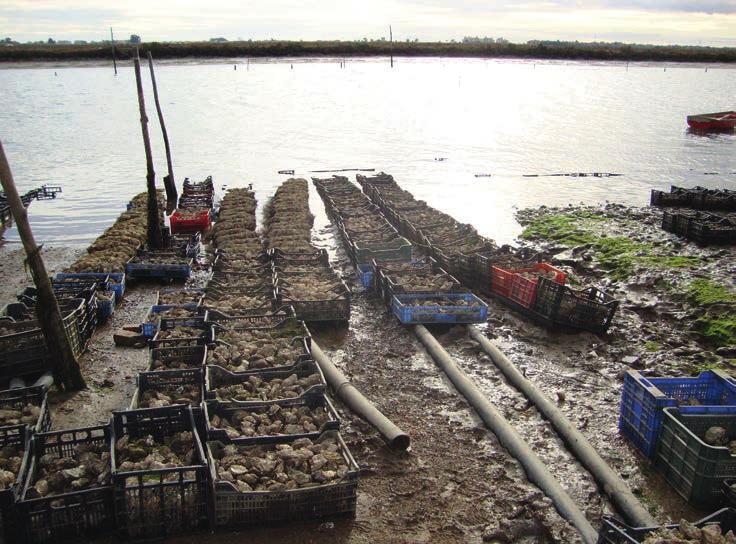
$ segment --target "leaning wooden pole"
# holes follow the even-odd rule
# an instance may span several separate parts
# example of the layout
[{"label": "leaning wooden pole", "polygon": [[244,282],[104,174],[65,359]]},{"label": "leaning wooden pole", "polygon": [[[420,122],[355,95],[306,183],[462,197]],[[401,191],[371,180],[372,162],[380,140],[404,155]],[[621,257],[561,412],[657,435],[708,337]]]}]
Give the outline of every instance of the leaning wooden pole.
[{"label": "leaning wooden pole", "polygon": [[115,54],[115,47],[114,43],[113,30],[111,26],[110,28],[111,40],[112,54],[114,69],[114,74],[117,75],[116,59]]},{"label": "leaning wooden pole", "polygon": [[160,104],[151,52],[149,50],[148,55],[149,66],[156,108],[164,142],[167,164],[168,174],[163,178],[167,199],[167,207],[172,209],[176,206],[177,198],[177,192],[173,170],[170,146],[166,128],[162,111]]},{"label": "leaning wooden pole", "polygon": [[393,42],[392,27],[390,24],[389,28],[390,34],[390,66],[392,69],[394,65],[393,54]]},{"label": "leaning wooden pole", "polygon": [[27,256],[27,261],[37,292],[36,312],[38,321],[42,330],[48,351],[51,355],[50,361],[56,382],[66,390],[79,390],[86,386],[76,357],[64,327],[62,315],[42,258],[28,221],[27,212],[16,189],[11,170],[1,142],[0,143],[0,180]]},{"label": "leaning wooden pole", "polygon": [[146,114],[145,105],[140,66],[140,58],[137,48],[134,60],[134,68],[136,79],[140,116],[144,146],[146,156],[148,203],[148,217],[147,234],[148,246],[152,249],[161,248],[163,245],[162,233],[159,219],[158,202],[155,183],[155,174],[153,166],[153,161],[148,128],[148,119]]}]

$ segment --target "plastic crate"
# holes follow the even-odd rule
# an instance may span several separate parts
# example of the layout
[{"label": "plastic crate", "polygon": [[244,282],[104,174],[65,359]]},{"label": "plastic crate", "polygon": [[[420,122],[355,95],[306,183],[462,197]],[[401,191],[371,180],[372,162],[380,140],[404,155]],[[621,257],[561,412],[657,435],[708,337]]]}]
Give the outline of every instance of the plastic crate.
[{"label": "plastic crate", "polygon": [[312,337],[304,322],[291,315],[277,320],[271,321],[241,322],[231,321],[223,323],[210,323],[210,329],[209,342],[212,343],[222,339],[223,334],[229,331],[248,330],[258,330],[262,332],[268,332],[271,336],[284,338],[286,336],[304,343],[308,353],[311,348]]},{"label": "plastic crate", "polygon": [[[201,299],[203,298],[205,290],[202,288],[183,288],[179,289],[172,289],[158,290],[156,298],[156,305],[160,306],[164,305],[173,306],[197,307],[201,303]],[[192,301],[181,304],[170,304],[162,301],[162,295],[165,296],[169,294],[174,294],[177,293],[185,293],[191,296]]]},{"label": "plastic crate", "polygon": [[[172,234],[189,234],[206,230],[212,225],[209,210],[204,210],[198,213],[196,217],[192,219],[184,219],[181,212],[177,209],[170,217],[170,226]],[[210,199],[207,207],[211,207],[211,199]]]},{"label": "plastic crate", "polygon": [[373,260],[411,260],[413,248],[410,242],[405,238],[397,235],[393,240],[389,241],[350,243],[349,250],[354,264],[365,264],[369,263]]},{"label": "plastic crate", "polygon": [[[321,436],[336,436],[340,447],[340,451],[348,467],[348,473],[339,482],[307,488],[276,492],[255,492],[241,493],[229,482],[218,480],[214,462],[223,444],[219,442],[211,442],[207,444],[210,475],[213,487],[214,521],[216,527],[248,525],[292,521],[307,521],[354,516],[357,502],[357,491],[359,468],[339,434],[335,431],[328,431]],[[290,443],[293,439],[285,438],[282,443]]]},{"label": "plastic crate", "polygon": [[111,290],[109,291],[102,291],[103,296],[97,295],[97,306],[99,318],[104,321],[113,315],[116,302],[116,295],[115,291]]},{"label": "plastic crate", "polygon": [[186,364],[186,369],[202,368],[206,355],[206,346],[179,346],[177,347],[164,347],[151,349],[149,355],[149,364],[148,371],[171,370],[183,370],[180,368],[169,369],[164,363],[160,368],[154,368],[154,364],[158,361],[173,361]]},{"label": "plastic crate", "polygon": [[356,267],[356,273],[364,288],[369,289],[372,287],[373,283],[374,273],[372,264],[357,264]]},{"label": "plastic crate", "polygon": [[527,278],[523,274],[531,274],[544,273],[554,275],[549,280],[561,285],[565,285],[566,274],[562,271],[546,263],[537,263],[531,267],[512,270],[513,274],[511,278],[509,291],[507,297],[525,307],[530,308],[535,300],[539,277]]},{"label": "plastic crate", "polygon": [[[142,334],[148,338],[153,338],[159,328],[161,318],[154,317],[155,315],[165,311],[177,308],[192,310],[195,314],[191,317],[196,317],[196,313],[198,305],[193,303],[194,304],[172,305],[153,305],[150,309],[145,320],[141,325]],[[173,319],[188,319],[186,318],[170,318]]]},{"label": "plastic crate", "polygon": [[193,415],[196,427],[201,437],[206,436],[206,430],[205,419],[201,404],[204,397],[203,392],[203,380],[204,374],[202,368],[194,368],[193,369],[154,371],[142,372],[138,374],[137,381],[137,386],[134,392],[129,409],[132,410],[140,409],[139,402],[143,393],[148,390],[162,390],[168,388],[182,386],[198,386],[200,391],[200,401],[195,405],[191,405]]},{"label": "plastic crate", "polygon": [[176,327],[169,324],[170,320],[164,320],[152,339],[149,342],[149,348],[176,347],[197,346],[201,346],[207,343],[209,326],[202,318],[195,328],[190,325],[190,327],[199,330],[200,334],[196,336],[186,337],[176,337],[162,338],[162,331],[169,330]]},{"label": "plastic crate", "polygon": [[47,542],[76,541],[114,532],[114,516],[113,491],[111,482],[101,486],[38,498],[28,498],[28,492],[35,482],[37,474],[39,460],[42,456],[52,454],[60,458],[74,457],[76,446],[83,445],[94,445],[101,448],[105,451],[110,449],[110,424],[106,425],[49,432],[35,435],[32,444],[32,454],[29,466],[27,481],[23,491],[22,499],[17,506],[19,521],[28,542]]},{"label": "plastic crate", "polygon": [[57,273],[53,278],[58,280],[69,279],[78,279],[82,280],[93,279],[101,281],[107,281],[107,288],[111,290],[115,291],[117,303],[121,301],[123,297],[125,289],[125,274],[121,272],[106,273],[89,272],[85,273]]},{"label": "plastic crate", "polygon": [[[14,377],[20,377],[42,373],[50,368],[50,354],[46,346],[43,333],[35,321],[16,323],[13,327],[19,331],[0,337],[0,380],[8,380]],[[59,303],[63,316],[63,323],[72,350],[77,358],[81,355],[84,345],[80,332],[80,321],[86,309],[84,299],[70,299]]]},{"label": "plastic crate", "polygon": [[9,446],[21,446],[23,451],[21,464],[15,483],[8,488],[0,491],[0,542],[4,544],[11,544],[23,540],[22,532],[23,528],[18,519],[17,503],[21,496],[26,482],[31,453],[31,438],[32,432],[24,425],[0,428],[0,449]]},{"label": "plastic crate", "polygon": [[[641,544],[646,540],[647,536],[663,527],[634,528],[609,516],[604,516],[602,522],[602,527],[599,533],[598,544]],[[696,527],[701,528],[711,524],[716,524],[720,525],[722,533],[724,534],[731,530],[736,531],[736,510],[729,508],[724,508],[700,520],[693,523]],[[663,526],[664,528],[677,529],[680,524],[672,524]]]},{"label": "plastic crate", "polygon": [[143,279],[186,279],[190,277],[192,261],[191,259],[186,263],[159,264],[142,262],[134,262],[135,256],[126,263],[125,271],[128,278]]},{"label": "plastic crate", "polygon": [[8,425],[0,428],[1,429],[10,427],[27,426],[29,430],[35,433],[40,433],[49,431],[51,427],[51,415],[48,407],[47,392],[46,388],[42,386],[32,386],[28,387],[11,389],[0,391],[0,409],[21,410],[27,403],[32,402],[39,407],[39,416],[37,422],[31,425]]},{"label": "plastic crate", "polygon": [[320,377],[320,383],[313,385],[306,390],[300,396],[287,399],[265,400],[257,399],[246,401],[239,401],[224,399],[217,399],[216,389],[222,387],[248,381],[250,374],[244,373],[235,373],[221,367],[207,364],[205,372],[205,388],[204,392],[206,402],[215,400],[245,407],[257,404],[274,404],[288,400],[297,400],[317,394],[324,394],[326,390],[326,382],[319,366],[312,360],[303,360],[292,369],[280,371],[261,371],[257,375],[266,382],[275,378],[284,379],[295,373],[299,379],[317,373]]},{"label": "plastic crate", "polygon": [[280,306],[276,311],[263,313],[257,310],[250,314],[234,316],[212,309],[207,310],[205,314],[205,322],[219,324],[227,328],[233,328],[264,327],[277,325],[286,319],[295,319],[296,315],[293,306]]},{"label": "plastic crate", "polygon": [[[208,474],[205,454],[195,424],[191,409],[180,405],[169,407],[113,412],[111,454],[116,524],[121,537],[129,539],[156,539],[198,530],[208,525]],[[156,442],[163,443],[165,438],[184,431],[193,432],[194,458],[191,466],[125,472],[117,468],[117,453],[114,445],[125,435],[134,440],[151,435]]]},{"label": "plastic crate", "polygon": [[703,406],[690,408],[685,414],[676,408],[663,408],[663,421],[655,459],[655,465],[675,491],[686,500],[700,507],[718,505],[724,500],[721,490],[722,483],[725,479],[736,477],[736,456],[732,455],[728,447],[718,447],[707,445],[701,438],[707,429],[713,426],[720,426],[725,428],[729,436],[736,436],[736,411],[733,406]]},{"label": "plastic crate", "polygon": [[344,282],[340,281],[339,285],[332,289],[332,297],[319,300],[300,300],[295,296],[291,296],[285,292],[284,288],[281,284],[274,288],[274,300],[276,306],[288,305],[293,307],[296,314],[297,318],[306,322],[327,321],[348,321],[350,317],[350,292]]},{"label": "plastic crate", "polygon": [[709,406],[724,405],[731,405],[736,415],[736,380],[722,371],[704,371],[697,377],[674,378],[660,377],[646,378],[636,371],[629,370],[625,373],[620,408],[619,429],[645,456],[652,458],[655,454],[663,419],[663,407],[678,407],[684,413],[688,413],[693,407],[685,404],[689,401],[696,401],[701,405]]},{"label": "plastic crate", "polygon": [[669,206],[686,206],[692,201],[692,194],[688,192],[680,190],[673,186],[670,193],[658,190],[651,190],[650,205],[662,207]]},{"label": "plastic crate", "polygon": [[[432,293],[430,294],[397,294],[392,297],[391,309],[398,319],[404,324],[435,323],[482,323],[488,320],[488,306],[476,296],[470,293]],[[428,305],[424,306],[410,306],[404,302],[440,297],[452,300],[461,300],[467,302],[477,302],[480,306],[471,308],[459,305],[449,306]]]},{"label": "plastic crate", "polygon": [[325,249],[321,249],[314,252],[290,253],[285,252],[278,249],[271,249],[268,253],[270,259],[278,265],[282,262],[296,264],[310,264],[325,266],[329,266],[329,257]]},{"label": "plastic crate", "polygon": [[613,297],[594,287],[590,287],[580,290],[574,290],[567,286],[558,284],[545,278],[541,278],[537,287],[537,291],[532,308],[538,315],[549,323],[564,328],[576,330],[583,330],[599,334],[605,333],[610,325],[619,303]]},{"label": "plastic crate", "polygon": [[[293,439],[302,438],[317,439],[323,431],[334,430],[339,430],[340,426],[339,415],[327,396],[317,391],[304,396],[298,400],[289,399],[269,404],[252,404],[245,407],[226,402],[208,401],[204,403],[204,411],[208,440],[213,440],[241,445],[276,443],[283,441],[284,437]],[[323,407],[327,412],[329,419],[320,429],[314,432],[306,432],[295,434],[282,434],[235,438],[229,438],[225,430],[216,428],[211,425],[212,415],[229,418],[233,412],[242,411],[250,413],[261,413],[269,410],[274,403],[283,408],[296,408],[307,405],[311,408]]]}]

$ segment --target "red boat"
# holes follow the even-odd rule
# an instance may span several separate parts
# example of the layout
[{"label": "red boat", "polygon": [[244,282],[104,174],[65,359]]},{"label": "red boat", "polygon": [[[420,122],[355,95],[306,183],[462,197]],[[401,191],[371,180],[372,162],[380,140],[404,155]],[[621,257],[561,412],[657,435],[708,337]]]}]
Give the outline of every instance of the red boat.
[{"label": "red boat", "polygon": [[686,121],[691,129],[702,131],[728,131],[733,130],[736,126],[736,112],[731,111],[725,112],[711,113],[688,116]]}]

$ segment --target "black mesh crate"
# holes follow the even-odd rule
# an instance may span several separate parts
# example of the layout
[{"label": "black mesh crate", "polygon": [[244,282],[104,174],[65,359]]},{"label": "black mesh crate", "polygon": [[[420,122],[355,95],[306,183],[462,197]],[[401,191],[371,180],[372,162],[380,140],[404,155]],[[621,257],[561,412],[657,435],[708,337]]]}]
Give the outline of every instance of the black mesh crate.
[{"label": "black mesh crate", "polygon": [[155,348],[150,350],[149,365],[148,371],[192,369],[202,367],[205,359],[205,346],[185,346],[181,347],[173,347]]},{"label": "black mesh crate", "polygon": [[[116,524],[120,537],[130,539],[157,539],[201,529],[208,526],[208,474],[205,454],[189,407],[177,405],[170,407],[114,412],[112,420],[112,441],[111,450]],[[181,432],[192,432],[194,450],[192,464],[188,466],[132,471],[122,471],[117,464],[116,444],[124,437],[134,440],[150,436],[158,443],[164,444],[165,439]]]},{"label": "black mesh crate", "polygon": [[532,310],[543,318],[560,327],[578,330],[583,330],[600,334],[606,332],[618,307],[618,302],[606,293],[592,286],[581,290],[576,290],[545,278],[540,278],[537,288],[537,293],[533,303]]},{"label": "black mesh crate", "polygon": [[[218,479],[214,461],[221,457],[224,446],[221,442],[208,442],[207,452],[213,489],[214,521],[216,527],[227,526],[244,526],[257,524],[280,523],[291,521],[312,521],[354,516],[357,502],[357,492],[359,468],[339,434],[335,431],[326,431],[318,441],[328,436],[337,438],[341,454],[348,468],[347,472],[342,479],[333,483],[284,491],[264,491],[240,492],[232,483]],[[281,443],[287,443],[295,439],[285,438]],[[274,446],[257,446],[247,446],[253,448]]]},{"label": "black mesh crate", "polygon": [[[11,389],[0,392],[0,409],[7,410],[22,410],[26,405],[30,403],[38,407],[39,413],[37,421],[31,424],[27,424],[28,428],[35,433],[40,433],[49,431],[51,427],[51,416],[48,408],[47,393],[46,388],[42,386],[30,386],[30,387]],[[8,425],[4,427],[13,427],[18,425]]]},{"label": "black mesh crate", "polygon": [[219,388],[245,382],[249,380],[250,375],[246,373],[235,373],[221,367],[213,365],[207,365],[205,372],[205,400],[217,400],[221,402],[229,402],[234,405],[245,406],[257,404],[272,404],[288,400],[302,399],[315,394],[324,394],[326,390],[326,383],[323,375],[318,365],[312,360],[305,360],[298,362],[292,369],[281,371],[261,371],[256,375],[264,381],[269,381],[273,379],[285,379],[294,373],[299,379],[318,374],[319,382],[305,390],[300,396],[289,399],[277,399],[271,400],[255,399],[244,401],[238,401],[227,399],[218,399],[216,390]]},{"label": "black mesh crate", "polygon": [[22,528],[18,522],[16,504],[22,493],[26,480],[31,450],[31,432],[26,426],[18,425],[17,426],[0,428],[0,448],[13,447],[20,448],[21,463],[17,475],[15,483],[10,487],[0,491],[0,544],[12,544],[19,541],[22,537],[20,532]]},{"label": "black mesh crate", "polygon": [[21,500],[17,505],[20,525],[27,541],[35,543],[70,541],[76,542],[114,531],[113,491],[110,478],[108,457],[108,472],[106,481],[95,486],[60,494],[51,494],[44,497],[34,498],[33,489],[38,477],[40,459],[44,456],[53,455],[59,458],[73,458],[81,448],[95,447],[107,453],[110,448],[111,434],[109,424],[107,425],[49,432],[35,435],[32,442],[32,450],[27,479]]},{"label": "black mesh crate", "polygon": [[[340,429],[340,420],[336,410],[324,392],[317,390],[307,392],[299,399],[288,399],[274,403],[252,404],[245,407],[236,404],[214,400],[205,402],[203,407],[207,431],[207,440],[215,440],[225,443],[233,443],[243,445],[272,443],[281,442],[286,436],[293,439],[300,438],[317,439],[324,431]],[[257,414],[267,412],[274,404],[282,408],[297,408],[304,406],[311,408],[324,408],[329,418],[320,428],[313,432],[305,432],[288,434],[284,432],[279,434],[232,438],[228,436],[226,430],[218,428],[212,425],[213,416],[224,418],[231,418],[234,412],[246,412],[250,414]]]},{"label": "black mesh crate", "polygon": [[143,372],[139,373],[137,379],[137,387],[134,392],[130,406],[130,410],[141,409],[140,402],[144,392],[150,390],[161,391],[183,387],[196,387],[199,391],[199,400],[190,402],[197,429],[201,436],[205,436],[205,420],[201,406],[203,398],[203,381],[204,375],[202,367],[193,369]]},{"label": "black mesh crate", "polygon": [[[634,528],[609,516],[604,516],[601,529],[599,532],[598,544],[641,544],[651,534],[662,528],[676,529],[680,526],[676,524],[667,525],[660,527]],[[715,524],[719,525],[723,534],[731,530],[736,531],[736,510],[729,508],[724,508],[694,523],[695,527],[702,528],[708,525]]]}]

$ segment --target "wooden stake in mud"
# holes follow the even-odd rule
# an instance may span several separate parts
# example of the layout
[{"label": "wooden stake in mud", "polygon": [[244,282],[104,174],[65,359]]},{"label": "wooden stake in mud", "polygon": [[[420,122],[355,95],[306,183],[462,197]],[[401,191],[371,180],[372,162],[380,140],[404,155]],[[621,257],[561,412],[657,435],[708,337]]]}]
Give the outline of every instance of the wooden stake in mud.
[{"label": "wooden stake in mud", "polygon": [[16,189],[11,171],[1,141],[0,143],[0,180],[13,216],[27,256],[27,261],[37,292],[36,312],[38,321],[42,330],[48,351],[52,355],[51,364],[56,382],[69,391],[82,389],[86,387],[79,365],[65,330],[59,306],[51,285],[40,251],[40,247],[36,245],[27,217],[27,212]]},{"label": "wooden stake in mud", "polygon": [[390,66],[392,69],[394,65],[393,56],[393,40],[392,31],[392,27],[390,24],[389,28],[390,32]]},{"label": "wooden stake in mud", "polygon": [[111,39],[112,55],[114,67],[114,74],[117,75],[116,59],[115,54],[115,47],[114,42],[113,31],[112,26],[110,29]]},{"label": "wooden stake in mud", "polygon": [[151,79],[156,107],[159,121],[163,137],[166,155],[168,174],[163,178],[167,199],[167,207],[171,212],[176,207],[177,197],[177,192],[173,170],[170,146],[162,111],[160,104],[154,70],[152,55],[149,50],[148,57]]},{"label": "wooden stake in mud", "polygon": [[148,126],[148,119],[146,114],[144,97],[140,66],[140,59],[137,47],[134,62],[134,68],[136,79],[140,116],[144,146],[146,157],[148,198],[148,214],[147,237],[149,248],[154,249],[161,248],[163,244],[162,234],[159,220],[158,203],[155,184],[155,178]]}]

